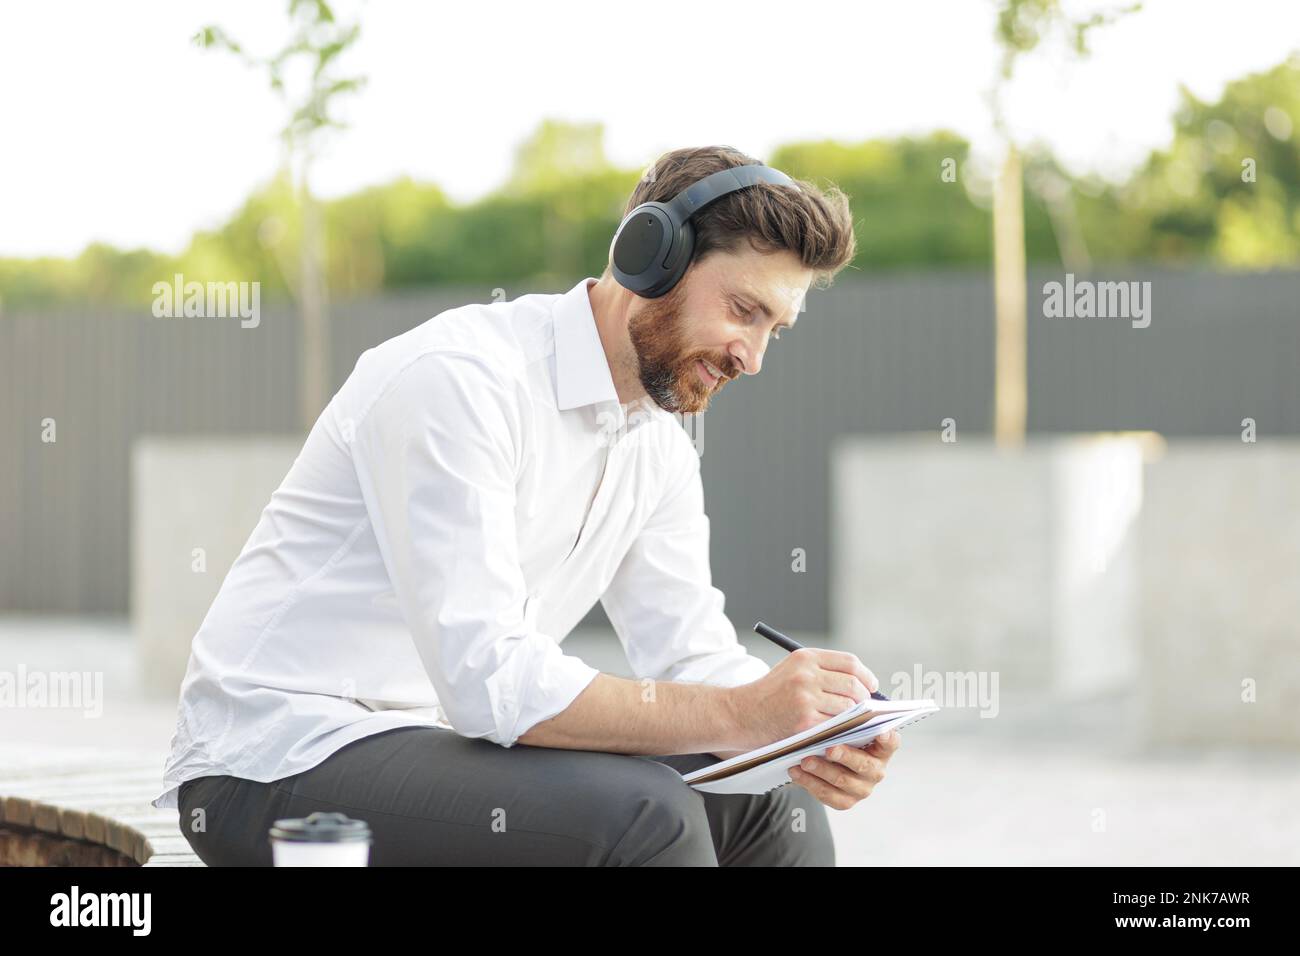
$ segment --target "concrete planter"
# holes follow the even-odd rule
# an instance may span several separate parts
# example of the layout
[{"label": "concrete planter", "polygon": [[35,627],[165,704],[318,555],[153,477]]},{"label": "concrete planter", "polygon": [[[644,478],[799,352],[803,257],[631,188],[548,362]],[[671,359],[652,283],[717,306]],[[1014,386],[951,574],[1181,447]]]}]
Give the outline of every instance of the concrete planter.
[{"label": "concrete planter", "polygon": [[945,444],[935,435],[880,439],[856,437],[842,441],[835,450],[833,468],[833,631],[842,646],[867,648],[880,676],[892,671],[996,672],[1002,690],[1085,696],[1132,682],[1137,669],[1133,526],[1141,502],[1143,441],[1131,436],[1044,439],[1012,452],[1000,450],[987,441],[965,439]]},{"label": "concrete planter", "polygon": [[1300,747],[1300,440],[1246,442],[1228,439],[1172,443],[1164,455],[1149,467],[1147,500],[1140,519],[1141,667],[1140,697],[1147,737],[1154,742],[1183,745],[1214,743]]},{"label": "concrete planter", "polygon": [[1108,695],[1136,702],[1134,734],[1149,744],[1300,747],[1300,441],[1247,443],[1234,439],[1166,443],[1153,437],[1115,435],[1033,440],[1022,451],[1004,452],[981,440],[944,444],[935,437],[851,438],[836,447],[833,469],[833,628],[837,644],[867,657],[882,678],[895,671],[995,673],[1020,704],[1037,695],[1055,707]]},{"label": "concrete planter", "polygon": [[265,506],[301,450],[302,438],[295,436],[243,438],[144,438],[134,443],[132,459],[132,544],[131,613],[143,688],[153,694],[176,697],[187,666],[190,645],[225,576],[253,530]]}]

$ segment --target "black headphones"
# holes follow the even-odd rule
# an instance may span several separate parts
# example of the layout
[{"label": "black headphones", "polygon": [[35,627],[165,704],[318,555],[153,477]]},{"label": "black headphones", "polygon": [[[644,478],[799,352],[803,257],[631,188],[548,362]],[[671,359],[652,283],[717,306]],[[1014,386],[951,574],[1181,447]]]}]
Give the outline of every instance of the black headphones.
[{"label": "black headphones", "polygon": [[622,286],[643,298],[658,298],[674,288],[692,261],[696,234],[690,218],[709,204],[733,192],[762,182],[799,188],[788,176],[776,169],[760,164],[748,164],[717,171],[687,187],[666,203],[648,202],[635,207],[622,221],[611,243],[612,273]]}]

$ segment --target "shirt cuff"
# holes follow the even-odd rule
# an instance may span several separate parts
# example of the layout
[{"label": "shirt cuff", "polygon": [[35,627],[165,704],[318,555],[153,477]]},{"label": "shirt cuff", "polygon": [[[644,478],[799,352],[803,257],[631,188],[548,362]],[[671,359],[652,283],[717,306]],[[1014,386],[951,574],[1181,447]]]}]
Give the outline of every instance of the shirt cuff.
[{"label": "shirt cuff", "polygon": [[564,711],[600,672],[575,656],[564,654],[558,644],[546,635],[535,632],[520,639],[522,644],[511,652],[508,666],[497,671],[486,682],[496,728],[496,739],[501,746],[510,747],[533,726]]}]

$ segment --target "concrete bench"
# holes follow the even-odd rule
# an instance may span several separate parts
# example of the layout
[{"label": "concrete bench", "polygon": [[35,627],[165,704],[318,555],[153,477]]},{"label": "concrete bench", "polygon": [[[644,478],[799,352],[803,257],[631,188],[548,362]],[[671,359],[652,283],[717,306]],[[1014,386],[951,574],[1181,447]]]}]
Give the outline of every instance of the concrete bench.
[{"label": "concrete bench", "polygon": [[109,755],[91,751],[6,749],[0,756],[0,866],[203,866],[181,833],[176,809],[156,809],[149,803],[162,787],[159,761]]}]

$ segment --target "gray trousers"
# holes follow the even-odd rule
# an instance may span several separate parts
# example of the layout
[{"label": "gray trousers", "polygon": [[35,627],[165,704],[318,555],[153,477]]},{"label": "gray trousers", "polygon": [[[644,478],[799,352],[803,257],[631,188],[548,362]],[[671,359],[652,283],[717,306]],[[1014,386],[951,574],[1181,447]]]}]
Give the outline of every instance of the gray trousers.
[{"label": "gray trousers", "polygon": [[763,795],[718,795],[693,791],[678,775],[718,761],[710,754],[649,757],[515,745],[512,749],[438,728],[411,727],[384,731],[349,743],[314,768],[276,781],[259,782],[231,776],[205,776],[183,782],[178,793],[181,829],[197,855],[209,866],[269,866],[273,862],[267,832],[276,819],[305,817],[315,811],[337,811],[368,822],[372,833],[371,866],[497,865],[510,866],[624,866],[835,865],[835,852],[825,807],[803,789],[792,784]]}]

